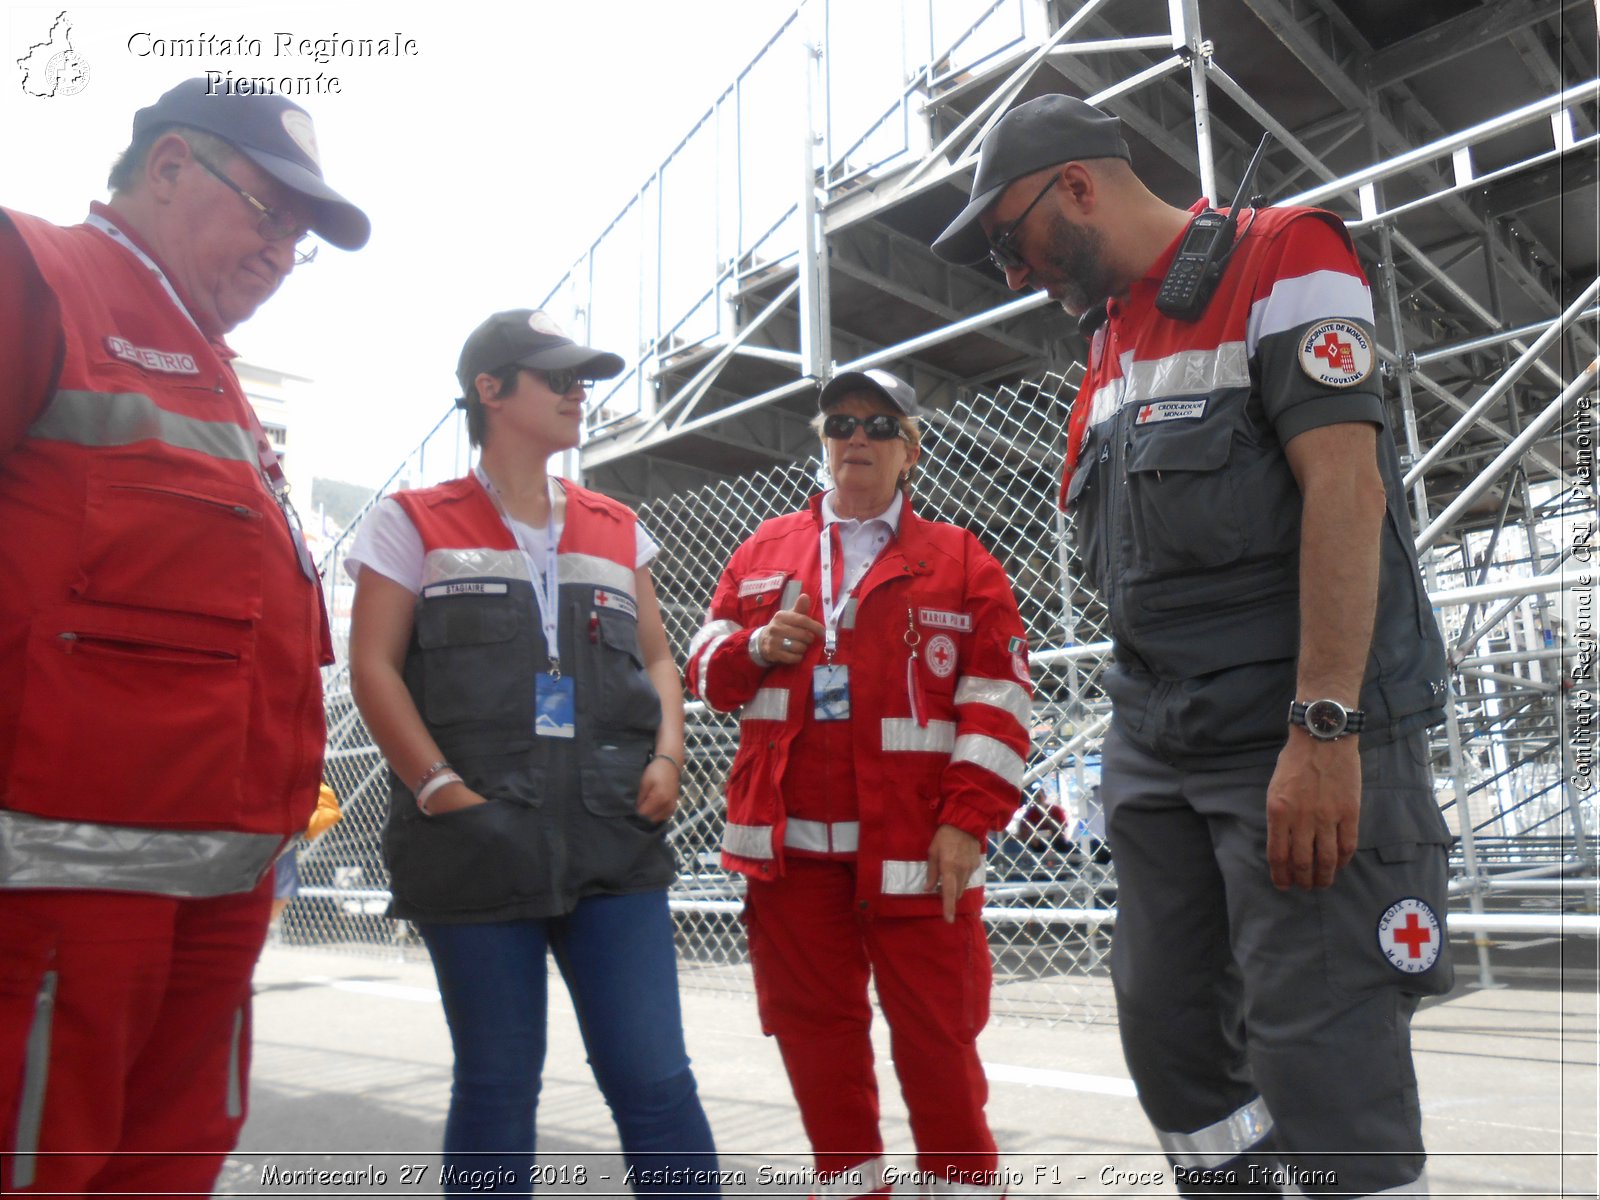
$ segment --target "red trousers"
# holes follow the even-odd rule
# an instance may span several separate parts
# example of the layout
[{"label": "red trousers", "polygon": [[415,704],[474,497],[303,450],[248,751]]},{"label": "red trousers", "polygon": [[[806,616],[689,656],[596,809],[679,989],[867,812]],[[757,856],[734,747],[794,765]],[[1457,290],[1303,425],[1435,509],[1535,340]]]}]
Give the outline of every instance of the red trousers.
[{"label": "red trousers", "polygon": [[144,894],[66,890],[0,890],[0,1190],[10,1194],[210,1194],[225,1157],[235,1145],[245,1117],[249,1057],[251,976],[264,939],[271,894],[271,874],[253,892],[207,899],[183,899]]},{"label": "red trousers", "polygon": [[870,1027],[869,977],[889,1026],[893,1059],[918,1152],[917,1173],[970,1187],[973,1195],[995,1195],[996,1146],[983,1113],[988,1087],[975,1042],[988,1017],[992,967],[979,915],[965,913],[949,925],[940,916],[900,918],[863,915],[856,905],[854,862],[789,857],[782,879],[749,882],[744,916],[763,1031],[777,1039],[824,1187],[818,1193],[833,1196],[890,1194],[882,1178],[883,1147]]}]

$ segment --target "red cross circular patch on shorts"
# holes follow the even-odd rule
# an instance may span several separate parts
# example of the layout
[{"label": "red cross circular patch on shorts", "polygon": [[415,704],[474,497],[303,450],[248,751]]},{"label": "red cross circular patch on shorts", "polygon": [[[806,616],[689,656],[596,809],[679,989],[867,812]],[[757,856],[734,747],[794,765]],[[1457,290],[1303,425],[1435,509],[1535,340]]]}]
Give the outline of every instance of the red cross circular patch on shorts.
[{"label": "red cross circular patch on shorts", "polygon": [[1353,386],[1365,380],[1373,370],[1375,358],[1369,335],[1354,322],[1340,319],[1320,321],[1308,329],[1301,341],[1299,358],[1302,369],[1310,378],[1326,386],[1342,388]]},{"label": "red cross circular patch on shorts", "polygon": [[1389,906],[1377,924],[1377,936],[1380,949],[1392,967],[1404,973],[1419,974],[1431,968],[1437,960],[1442,948],[1442,931],[1439,919],[1429,905],[1417,898],[1404,898]]}]

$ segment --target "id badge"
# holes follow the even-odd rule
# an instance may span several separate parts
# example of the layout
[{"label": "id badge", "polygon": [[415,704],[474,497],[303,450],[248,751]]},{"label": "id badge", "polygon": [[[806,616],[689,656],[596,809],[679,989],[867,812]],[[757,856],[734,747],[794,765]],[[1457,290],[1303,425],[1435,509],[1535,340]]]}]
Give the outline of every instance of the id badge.
[{"label": "id badge", "polygon": [[819,721],[849,720],[850,712],[849,681],[848,666],[844,664],[824,664],[816,664],[813,670],[813,689],[814,719]]},{"label": "id badge", "polygon": [[536,736],[571,739],[575,737],[575,689],[573,676],[556,677],[542,671],[536,677],[534,732]]}]

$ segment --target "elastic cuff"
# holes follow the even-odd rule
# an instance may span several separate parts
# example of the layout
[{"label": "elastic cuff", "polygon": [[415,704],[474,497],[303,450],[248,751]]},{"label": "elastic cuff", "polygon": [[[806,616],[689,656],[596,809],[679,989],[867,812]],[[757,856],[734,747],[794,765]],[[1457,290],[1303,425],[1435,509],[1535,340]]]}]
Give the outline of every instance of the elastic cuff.
[{"label": "elastic cuff", "polygon": [[989,814],[957,801],[947,801],[941,808],[938,819],[941,824],[948,824],[968,834],[981,842],[985,842],[992,826]]}]

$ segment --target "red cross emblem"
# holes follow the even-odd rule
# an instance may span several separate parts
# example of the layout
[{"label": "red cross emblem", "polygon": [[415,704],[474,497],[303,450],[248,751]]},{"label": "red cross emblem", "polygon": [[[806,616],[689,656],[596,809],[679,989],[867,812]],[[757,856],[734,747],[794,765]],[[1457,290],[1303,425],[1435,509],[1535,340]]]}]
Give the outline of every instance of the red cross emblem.
[{"label": "red cross emblem", "polygon": [[932,656],[937,666],[942,670],[948,665],[949,657],[949,652],[947,648],[941,645],[936,647],[932,651]]},{"label": "red cross emblem", "polygon": [[1350,343],[1341,340],[1337,334],[1331,331],[1325,334],[1321,342],[1313,347],[1313,352],[1316,358],[1324,360],[1333,368],[1343,373],[1355,373],[1354,350]]},{"label": "red cross emblem", "polygon": [[1420,958],[1422,954],[1422,948],[1432,941],[1432,932],[1420,923],[1418,916],[1414,911],[1406,914],[1405,924],[1392,933],[1394,942],[1404,945],[1407,949],[1409,957],[1413,959]]},{"label": "red cross emblem", "polygon": [[1136,423],[1144,423],[1150,420],[1155,410],[1154,405],[1145,405],[1138,410]]},{"label": "red cross emblem", "polygon": [[610,602],[607,592],[601,591],[597,591],[595,597],[595,605],[603,607],[608,606]]}]

